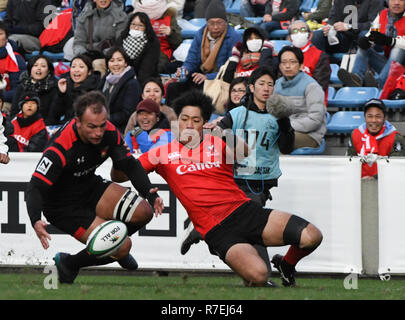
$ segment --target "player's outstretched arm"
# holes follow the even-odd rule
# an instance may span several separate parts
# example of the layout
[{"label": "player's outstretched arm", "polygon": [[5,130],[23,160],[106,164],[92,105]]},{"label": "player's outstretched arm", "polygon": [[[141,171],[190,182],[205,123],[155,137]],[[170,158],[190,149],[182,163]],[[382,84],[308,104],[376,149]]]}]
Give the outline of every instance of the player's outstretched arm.
[{"label": "player's outstretched arm", "polygon": [[131,182],[134,187],[139,193],[142,197],[146,199],[153,208],[155,207],[155,200],[160,197],[157,192],[149,192],[154,189],[151,183],[145,170],[142,166],[138,160],[132,157],[129,157],[114,163],[114,168],[119,170],[123,172],[128,178]]},{"label": "player's outstretched arm", "polygon": [[35,231],[37,236],[41,243],[44,249],[49,249],[49,244],[48,240],[52,240],[49,234],[46,230],[47,223],[41,219],[42,205],[42,196],[40,191],[38,187],[34,185],[32,181],[31,181],[28,186],[26,194],[26,199],[27,211],[31,221],[31,223]]}]

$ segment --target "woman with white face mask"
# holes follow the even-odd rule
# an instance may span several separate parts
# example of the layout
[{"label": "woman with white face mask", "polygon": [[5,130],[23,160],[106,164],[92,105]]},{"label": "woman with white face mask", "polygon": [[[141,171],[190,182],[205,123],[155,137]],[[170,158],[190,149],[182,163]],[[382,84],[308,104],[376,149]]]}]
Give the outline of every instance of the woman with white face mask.
[{"label": "woman with white face mask", "polygon": [[130,59],[129,65],[133,67],[138,81],[142,84],[147,78],[159,76],[158,68],[160,53],[160,43],[153,29],[149,18],[146,13],[141,12],[137,12],[129,16],[128,23],[119,40],[119,44],[124,48],[124,50]]},{"label": "woman with white face mask", "polygon": [[274,72],[276,69],[275,63],[273,61],[273,46],[270,41],[268,41],[264,31],[257,27],[252,27],[245,30],[242,42],[238,42],[232,49],[232,55],[229,59],[229,63],[223,78],[223,80],[230,83],[235,77],[249,77],[254,70],[260,66],[265,66],[270,67]]}]

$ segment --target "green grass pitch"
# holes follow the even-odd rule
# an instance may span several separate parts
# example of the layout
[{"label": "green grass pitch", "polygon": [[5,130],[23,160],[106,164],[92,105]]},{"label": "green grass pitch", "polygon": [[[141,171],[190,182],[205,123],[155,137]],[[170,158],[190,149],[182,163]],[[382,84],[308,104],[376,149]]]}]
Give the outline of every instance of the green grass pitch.
[{"label": "green grass pitch", "polygon": [[297,288],[283,288],[280,281],[275,274],[273,280],[279,284],[281,288],[258,288],[244,287],[242,281],[239,277],[231,275],[217,276],[219,275],[205,276],[191,274],[180,274],[164,276],[143,275],[139,273],[126,275],[120,274],[92,274],[88,272],[79,275],[73,285],[57,283],[57,289],[46,289],[43,284],[47,274],[43,273],[18,272],[0,273],[0,300],[7,300],[11,299],[16,300],[390,300],[405,299],[405,280],[397,278],[392,278],[388,281],[382,281],[378,279],[362,278],[350,282],[352,289],[345,289],[344,284],[344,276],[331,278],[306,276],[297,278]]}]

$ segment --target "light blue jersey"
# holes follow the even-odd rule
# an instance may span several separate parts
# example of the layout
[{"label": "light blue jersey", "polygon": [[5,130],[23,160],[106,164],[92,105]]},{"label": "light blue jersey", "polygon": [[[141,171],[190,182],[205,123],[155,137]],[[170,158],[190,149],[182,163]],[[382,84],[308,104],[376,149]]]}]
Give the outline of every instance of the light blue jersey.
[{"label": "light blue jersey", "polygon": [[234,176],[236,179],[265,180],[278,179],[281,175],[281,171],[279,165],[279,157],[280,153],[277,141],[279,135],[278,133],[279,129],[277,119],[272,115],[266,112],[260,113],[249,109],[248,117],[244,129],[242,129],[246,116],[247,108],[243,106],[232,109],[230,113],[233,123],[232,128],[234,135],[238,136],[244,139],[251,149],[251,154],[246,158],[238,162],[235,166]]}]

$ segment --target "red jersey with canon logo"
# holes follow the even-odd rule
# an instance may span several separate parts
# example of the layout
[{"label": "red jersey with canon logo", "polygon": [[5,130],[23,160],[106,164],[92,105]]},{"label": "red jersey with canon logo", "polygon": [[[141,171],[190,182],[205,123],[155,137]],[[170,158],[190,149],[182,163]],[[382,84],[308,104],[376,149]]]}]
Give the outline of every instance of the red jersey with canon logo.
[{"label": "red jersey with canon logo", "polygon": [[155,148],[142,155],[139,160],[147,172],[155,171],[165,179],[169,186],[186,210],[197,231],[204,237],[206,233],[219,223],[244,203],[250,200],[234,182],[232,161],[226,159],[226,143],[220,138],[206,134],[204,139],[196,149],[190,149],[175,140],[167,145]]}]

